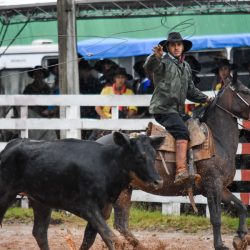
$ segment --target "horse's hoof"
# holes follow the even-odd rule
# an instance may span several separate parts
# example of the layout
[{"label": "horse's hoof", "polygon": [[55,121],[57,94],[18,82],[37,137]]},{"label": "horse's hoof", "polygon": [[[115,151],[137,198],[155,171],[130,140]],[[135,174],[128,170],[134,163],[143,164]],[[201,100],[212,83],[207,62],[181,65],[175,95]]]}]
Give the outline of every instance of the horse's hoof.
[{"label": "horse's hoof", "polygon": [[235,236],[233,240],[233,246],[235,250],[247,250],[248,242],[246,238],[241,239],[239,236]]}]

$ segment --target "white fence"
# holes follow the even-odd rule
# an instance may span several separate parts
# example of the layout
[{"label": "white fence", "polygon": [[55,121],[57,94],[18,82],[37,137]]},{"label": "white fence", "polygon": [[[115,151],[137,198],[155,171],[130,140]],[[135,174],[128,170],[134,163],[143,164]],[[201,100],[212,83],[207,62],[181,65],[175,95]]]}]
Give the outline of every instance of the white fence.
[{"label": "white fence", "polygon": [[[21,137],[28,137],[28,131],[37,129],[42,130],[66,130],[66,138],[79,137],[78,131],[82,129],[92,129],[115,130],[123,129],[124,130],[145,130],[150,120],[155,123],[155,119],[119,119],[118,115],[119,113],[118,106],[149,106],[151,95],[133,95],[135,96],[117,95],[104,96],[98,95],[17,95],[0,95],[0,106],[20,106],[21,111],[20,118],[0,118],[0,130],[21,130]],[[158,202],[163,204],[162,209],[163,213],[172,213],[179,214],[180,208],[180,203],[189,203],[188,197],[164,197],[147,194],[141,191],[133,191],[133,201]],[[58,106],[66,108],[65,117],[49,119],[47,118],[28,118],[28,106]],[[112,119],[99,120],[97,119],[81,119],[79,109],[80,106],[112,106]],[[206,204],[207,202],[204,196],[196,196],[196,203]],[[236,175],[234,180],[238,181],[242,181],[242,175],[240,170],[237,170]],[[239,144],[237,153],[241,154],[245,145]],[[6,143],[0,141],[0,150],[2,150]],[[208,96],[213,96],[214,92],[207,92]],[[249,204],[250,194],[249,196],[247,205]],[[240,198],[240,194],[236,194],[239,198]]]}]

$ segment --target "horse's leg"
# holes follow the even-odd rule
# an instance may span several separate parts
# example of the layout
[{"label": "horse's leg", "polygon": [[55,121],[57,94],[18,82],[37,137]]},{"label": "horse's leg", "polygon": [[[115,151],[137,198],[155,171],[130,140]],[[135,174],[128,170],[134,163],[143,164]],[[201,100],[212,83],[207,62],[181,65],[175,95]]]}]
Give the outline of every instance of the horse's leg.
[{"label": "horse's leg", "polygon": [[136,245],[139,243],[135,236],[133,235],[129,229],[129,217],[131,205],[132,188],[127,188],[122,191],[113,207],[114,207],[114,228],[117,230],[127,239],[134,245]]},{"label": "horse's leg", "polygon": [[42,205],[42,204],[36,201],[32,200],[30,200],[32,208],[33,208],[34,216],[34,224],[32,233],[36,240],[38,245],[39,246],[41,250],[49,250],[48,239],[47,235],[48,227],[50,222],[51,214],[51,209]]},{"label": "horse's leg", "polygon": [[247,213],[247,209],[245,205],[227,189],[225,188],[222,193],[222,202],[225,203],[233,205],[236,209],[239,217],[239,226],[237,232],[239,239],[238,237],[238,241],[236,237],[234,240],[234,245],[235,249],[240,249],[242,250],[247,249],[247,241],[245,238],[248,232],[247,224],[246,223]]},{"label": "horse's leg", "polygon": [[230,249],[223,245],[221,234],[221,201],[222,185],[221,181],[211,176],[212,177],[207,177],[205,180],[204,187],[206,187],[208,204],[209,209],[210,213],[210,220],[213,227],[214,246],[216,250],[226,250]]}]

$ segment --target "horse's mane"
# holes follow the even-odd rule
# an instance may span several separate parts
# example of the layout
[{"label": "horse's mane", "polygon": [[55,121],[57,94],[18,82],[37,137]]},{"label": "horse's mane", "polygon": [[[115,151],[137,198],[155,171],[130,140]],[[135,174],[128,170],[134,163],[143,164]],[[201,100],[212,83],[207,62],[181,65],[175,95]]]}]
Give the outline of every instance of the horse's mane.
[{"label": "horse's mane", "polygon": [[[200,120],[200,122],[206,122],[210,113],[213,112],[216,106],[216,104],[218,101],[218,100],[223,92],[224,88],[222,88],[215,97],[213,101],[204,107],[198,107],[198,108],[194,110],[193,114],[193,118],[196,118]],[[200,111],[198,110],[199,108],[200,110]]]}]

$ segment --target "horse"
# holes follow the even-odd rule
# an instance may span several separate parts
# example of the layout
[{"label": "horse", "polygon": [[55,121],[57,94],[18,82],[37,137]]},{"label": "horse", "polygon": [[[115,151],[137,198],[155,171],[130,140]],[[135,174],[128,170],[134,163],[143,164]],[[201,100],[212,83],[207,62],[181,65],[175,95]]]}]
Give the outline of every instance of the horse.
[{"label": "horse", "polygon": [[[250,90],[240,82],[235,80],[228,83],[218,94],[211,104],[207,108],[203,120],[208,126],[212,132],[215,149],[215,155],[209,159],[196,162],[197,172],[201,177],[201,182],[199,187],[193,187],[194,195],[200,194],[208,198],[207,199],[210,215],[210,220],[213,228],[214,246],[215,250],[225,250],[230,249],[222,243],[221,228],[221,203],[230,204],[234,206],[238,213],[239,219],[239,224],[237,232],[238,237],[233,242],[235,248],[246,249],[247,243],[246,236],[248,232],[246,223],[247,209],[243,203],[229,191],[228,186],[232,183],[236,171],[235,164],[235,157],[237,149],[239,137],[237,118],[249,120],[250,116]],[[173,163],[166,163],[170,173],[168,176],[161,161],[155,161],[155,166],[164,181],[163,187],[158,190],[154,190],[146,186],[139,182],[134,183],[120,194],[119,198],[114,205],[114,210],[115,216],[114,227],[122,234],[126,237],[133,238],[138,244],[137,240],[130,231],[128,225],[129,215],[129,211],[131,204],[132,189],[135,187],[149,193],[165,196],[179,196],[185,194],[185,186],[174,184],[175,167]],[[108,134],[105,139],[104,137],[97,140],[101,143],[110,143]]]}]

